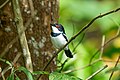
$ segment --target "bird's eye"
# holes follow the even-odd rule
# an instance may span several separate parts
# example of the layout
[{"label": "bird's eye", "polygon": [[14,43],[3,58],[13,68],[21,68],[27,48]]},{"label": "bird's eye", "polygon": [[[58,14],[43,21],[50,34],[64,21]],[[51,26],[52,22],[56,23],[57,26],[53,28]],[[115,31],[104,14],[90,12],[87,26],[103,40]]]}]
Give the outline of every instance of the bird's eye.
[{"label": "bird's eye", "polygon": [[56,28],[60,28],[60,26],[58,25],[56,25]]}]

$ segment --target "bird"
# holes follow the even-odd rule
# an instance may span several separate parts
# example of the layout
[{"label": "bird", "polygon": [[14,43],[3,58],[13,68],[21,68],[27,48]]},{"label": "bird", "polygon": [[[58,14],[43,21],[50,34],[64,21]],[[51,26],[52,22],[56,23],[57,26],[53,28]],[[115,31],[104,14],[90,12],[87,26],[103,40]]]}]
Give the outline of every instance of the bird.
[{"label": "bird", "polygon": [[[55,23],[54,24],[50,24],[51,30],[51,34],[50,35],[51,41],[53,45],[56,49],[59,49],[63,47],[68,41],[64,28],[61,24]],[[68,44],[64,49],[66,56],[70,58],[73,58],[72,52],[70,50],[68,46]]]}]

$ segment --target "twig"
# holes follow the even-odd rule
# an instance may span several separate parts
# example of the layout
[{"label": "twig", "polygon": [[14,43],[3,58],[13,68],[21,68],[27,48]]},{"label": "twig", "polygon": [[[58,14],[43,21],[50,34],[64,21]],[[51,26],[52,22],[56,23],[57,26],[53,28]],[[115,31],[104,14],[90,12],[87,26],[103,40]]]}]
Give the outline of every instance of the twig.
[{"label": "twig", "polygon": [[[103,63],[104,62],[116,63],[116,61],[110,60],[106,60],[102,59]],[[120,62],[120,61],[118,62],[119,64]]]},{"label": "twig", "polygon": [[19,37],[18,36],[16,37],[8,44],[7,45],[4,49],[0,56],[2,58],[9,50],[12,45],[17,41]]},{"label": "twig", "polygon": [[109,43],[115,39],[119,36],[120,28],[118,28],[118,30],[115,36],[110,39],[104,43],[104,45],[99,48],[94,54],[91,58],[89,62],[90,63],[91,63],[93,59],[98,53],[101,49],[103,47],[104,47]]},{"label": "twig", "polygon": [[97,59],[99,60],[96,60],[90,64],[87,64],[87,65],[80,68],[78,68],[71,70],[66,71],[63,73],[69,73],[77,71],[91,66],[92,65],[98,62],[99,61],[101,61],[101,59]]},{"label": "twig", "polygon": [[34,17],[34,11],[33,0],[29,0],[29,3],[31,11],[31,16]]},{"label": "twig", "polygon": [[104,67],[98,70],[86,79],[87,80],[89,80],[102,71],[109,66],[107,65],[104,66]]},{"label": "twig", "polygon": [[105,35],[103,35],[102,39],[101,48],[100,55],[100,59],[102,59],[103,52],[105,43]]},{"label": "twig", "polygon": [[65,63],[68,61],[68,57],[64,62],[63,64],[62,62],[61,69],[58,71],[61,72],[64,67]]},{"label": "twig", "polygon": [[[62,51],[62,49],[63,49],[73,40],[84,31],[91,26],[92,23],[93,25],[93,22],[100,18],[101,18],[105,16],[116,12],[120,10],[120,8],[118,8],[116,9],[103,14],[101,14],[98,16],[94,18],[85,26],[76,34],[72,37],[71,38],[62,48],[58,50],[48,62],[44,67],[42,70],[45,71],[46,69],[54,58],[57,56],[60,51]],[[40,75],[37,80],[40,80],[38,79],[42,76]]]},{"label": "twig", "polygon": [[[8,66],[1,72],[1,75],[4,79],[4,74],[9,70],[13,68],[13,65],[17,62],[20,57],[22,53],[18,52],[18,53],[14,59],[12,63],[8,64],[10,65]],[[6,62],[6,60],[2,59],[0,59],[4,62]]]},{"label": "twig", "polygon": [[[18,0],[12,0],[13,10],[15,17],[16,24],[17,28],[20,41],[21,46],[23,53],[23,55],[25,59],[25,64],[27,69],[31,72],[33,72],[32,62],[30,53],[27,42],[25,32],[22,31],[25,31],[24,30],[23,21],[20,9],[19,2]],[[21,32],[24,32],[22,34],[21,33]]]},{"label": "twig", "polygon": [[4,79],[4,75],[8,70],[12,69],[12,66],[7,66],[1,73],[1,75]]},{"label": "twig", "polygon": [[[112,38],[105,43],[104,42],[104,46],[103,44],[94,54],[90,60],[89,64],[91,62],[94,57],[95,57],[100,50],[101,48],[102,50],[102,47],[106,46],[106,43],[107,44],[113,40],[118,37],[120,29],[119,27],[120,25],[111,18],[109,19],[112,20],[116,25],[117,27],[118,25],[118,30],[115,36],[115,37]],[[103,51],[102,54],[99,56],[102,57]]]},{"label": "twig", "polygon": [[15,64],[18,60],[20,57],[22,53],[20,52],[18,52],[18,53],[14,59],[12,63]]},{"label": "twig", "polygon": [[[79,70],[84,69],[91,66],[92,65],[100,61],[108,62],[112,63],[110,62],[114,62],[115,63],[117,61],[111,61],[100,59],[98,59],[92,62],[93,63],[88,64],[85,66],[79,68],[75,68],[72,70],[64,71],[64,73],[69,73],[74,72]],[[119,62],[120,64],[120,61]]]},{"label": "twig", "polygon": [[[116,68],[118,64],[120,59],[120,54],[119,56],[114,67],[115,68]],[[109,80],[111,80],[112,77],[114,73],[114,70],[113,70],[109,78]]]},{"label": "twig", "polygon": [[5,1],[1,6],[0,4],[0,9],[4,7],[10,0],[3,0]]}]

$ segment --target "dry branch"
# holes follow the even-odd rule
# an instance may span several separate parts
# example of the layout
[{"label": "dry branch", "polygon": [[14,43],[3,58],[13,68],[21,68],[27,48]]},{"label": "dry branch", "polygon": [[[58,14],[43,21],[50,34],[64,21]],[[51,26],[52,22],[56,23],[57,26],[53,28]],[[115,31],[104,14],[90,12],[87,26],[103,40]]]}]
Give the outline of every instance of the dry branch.
[{"label": "dry branch", "polygon": [[[115,36],[114,36],[110,39],[108,41],[104,42],[104,46],[102,43],[102,45],[94,54],[91,58],[89,62],[90,63],[91,63],[93,59],[102,48],[103,48],[109,43],[118,37],[120,33],[120,28],[118,28],[118,30]],[[102,52],[100,55],[101,58],[102,54]]]},{"label": "dry branch", "polygon": [[29,0],[29,3],[31,11],[31,16],[34,17],[34,13],[35,15],[34,10],[33,1],[31,0]]},{"label": "dry branch", "polygon": [[[119,56],[114,67],[115,68],[116,68],[118,64],[120,59],[120,54]],[[114,70],[113,70],[109,78],[109,80],[111,80],[112,77],[114,73]]]},{"label": "dry branch", "polygon": [[1,6],[0,4],[0,9],[4,7],[10,0],[6,0]]},{"label": "dry branch", "polygon": [[100,59],[102,59],[103,51],[104,51],[105,39],[105,35],[103,35],[102,39],[101,48],[100,55]]},{"label": "dry branch", "polygon": [[[20,57],[22,53],[18,52],[18,53],[14,59],[9,65],[10,66],[8,66],[2,70],[0,77],[2,76],[3,80],[5,80],[4,74],[8,71],[13,68],[14,64],[16,64],[16,63]],[[6,62],[6,60],[0,58],[0,60],[3,60],[1,61]]]},{"label": "dry branch", "polygon": [[106,65],[102,68],[101,68],[94,73],[85,80],[90,80],[96,75],[102,71],[109,66]]},{"label": "dry branch", "polygon": [[[32,62],[30,53],[27,42],[26,37],[24,30],[24,28],[23,21],[20,9],[19,2],[18,0],[12,0],[13,11],[14,13],[16,24],[18,32],[20,42],[23,53],[23,55],[25,59],[25,64],[27,69],[31,72],[33,71]],[[22,35],[21,33],[22,31]]]},{"label": "dry branch", "polygon": [[91,66],[92,65],[100,61],[101,61],[103,60],[100,59],[96,60],[93,62],[84,66],[79,68],[75,68],[72,70],[65,71],[63,72],[67,74],[68,73],[74,72],[79,70],[84,69]]}]

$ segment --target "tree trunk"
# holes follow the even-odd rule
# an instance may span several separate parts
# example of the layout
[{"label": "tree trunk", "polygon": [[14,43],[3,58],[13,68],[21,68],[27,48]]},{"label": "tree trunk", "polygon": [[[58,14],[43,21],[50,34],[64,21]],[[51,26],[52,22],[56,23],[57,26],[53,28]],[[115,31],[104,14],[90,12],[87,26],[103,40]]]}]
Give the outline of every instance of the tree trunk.
[{"label": "tree trunk", "polygon": [[[38,71],[42,70],[45,65],[49,60],[52,56],[54,52],[54,50],[51,43],[49,35],[50,35],[50,23],[53,22],[57,22],[59,5],[58,4],[58,0],[19,0],[20,10],[20,12],[22,16],[23,21],[22,22],[24,29],[22,29],[23,32],[19,33],[18,28],[20,28],[17,24],[21,23],[20,21],[19,23],[19,18],[16,22],[15,10],[13,4],[9,1],[1,8],[0,13],[0,55],[2,59],[5,59],[9,61],[14,61],[14,60],[20,52],[22,54],[20,58],[14,63],[14,66],[24,66],[27,64],[26,61],[25,56],[23,53],[25,53],[21,43],[21,35],[25,30],[25,34],[24,39],[25,37],[27,41],[28,42],[22,45],[28,45],[28,50],[29,50],[32,62],[33,71]],[[56,68],[56,62],[54,59],[47,69],[48,72],[54,71]],[[5,62],[1,62],[0,60],[0,65],[2,69],[3,71],[7,65]],[[19,73],[18,74],[21,79],[22,80],[27,77],[22,73],[17,72]],[[9,76],[10,72],[11,71],[7,71],[5,74],[5,78]],[[46,80],[49,78],[46,76],[42,76],[41,80]],[[37,75],[36,78],[38,77]],[[18,36],[19,34],[19,38]]]}]

